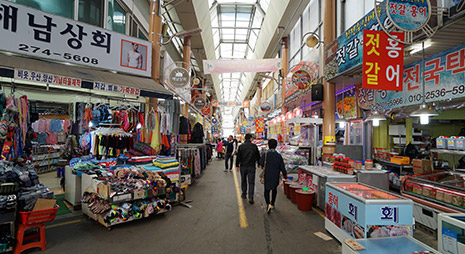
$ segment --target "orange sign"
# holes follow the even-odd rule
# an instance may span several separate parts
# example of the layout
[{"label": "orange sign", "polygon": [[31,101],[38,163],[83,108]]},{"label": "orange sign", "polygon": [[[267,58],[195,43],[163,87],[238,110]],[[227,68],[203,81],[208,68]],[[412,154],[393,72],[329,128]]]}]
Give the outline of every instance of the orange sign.
[{"label": "orange sign", "polygon": [[248,100],[242,102],[242,107],[245,108],[249,108],[250,106],[250,101]]},{"label": "orange sign", "polygon": [[211,100],[211,106],[214,107],[218,107],[218,101],[216,100]]}]

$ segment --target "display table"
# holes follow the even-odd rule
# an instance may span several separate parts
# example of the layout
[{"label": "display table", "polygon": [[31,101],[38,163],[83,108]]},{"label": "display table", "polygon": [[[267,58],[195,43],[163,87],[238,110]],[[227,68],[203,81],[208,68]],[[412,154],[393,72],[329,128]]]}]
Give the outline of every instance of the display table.
[{"label": "display table", "polygon": [[452,253],[465,254],[465,213],[440,213],[438,216],[438,250],[442,253]]},{"label": "display table", "polygon": [[348,238],[358,239],[375,238],[412,235],[413,215],[413,201],[361,183],[326,183],[326,199],[325,210],[326,214],[325,223],[325,228],[337,239],[341,242]]},{"label": "display table", "polygon": [[351,175],[345,174],[335,171],[330,168],[321,166],[299,166],[299,183],[305,187],[309,187],[310,190],[315,192],[317,205],[321,210],[325,210],[325,191],[327,182],[356,182],[356,178],[355,175]]},{"label": "display table", "polygon": [[382,254],[405,253],[414,253],[417,251],[429,251],[429,253],[435,253],[439,254],[440,253],[410,236],[405,236],[401,237],[382,238],[372,239],[363,239],[355,240],[365,248],[364,250],[355,251],[350,248],[344,241],[342,244],[342,254]]}]

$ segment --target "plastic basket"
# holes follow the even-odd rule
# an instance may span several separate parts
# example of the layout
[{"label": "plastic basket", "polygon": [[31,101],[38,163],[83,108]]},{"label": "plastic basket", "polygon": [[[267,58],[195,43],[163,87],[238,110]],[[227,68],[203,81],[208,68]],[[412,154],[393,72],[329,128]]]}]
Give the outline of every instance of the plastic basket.
[{"label": "plastic basket", "polygon": [[24,225],[37,224],[41,223],[50,222],[54,220],[58,209],[60,208],[57,204],[55,208],[41,210],[26,212],[19,212],[20,214],[20,223]]},{"label": "plastic basket", "polygon": [[0,243],[0,252],[2,252],[6,251],[8,244],[6,243]]}]

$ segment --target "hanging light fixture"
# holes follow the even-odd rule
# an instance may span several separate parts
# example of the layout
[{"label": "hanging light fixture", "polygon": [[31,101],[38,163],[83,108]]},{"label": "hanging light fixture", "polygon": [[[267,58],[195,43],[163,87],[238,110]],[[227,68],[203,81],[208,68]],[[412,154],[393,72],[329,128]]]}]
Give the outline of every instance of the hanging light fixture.
[{"label": "hanging light fixture", "polygon": [[373,115],[372,115],[366,119],[369,120],[373,121],[373,126],[379,126],[380,121],[382,120],[386,120],[386,117],[378,112],[379,111],[374,111]]},{"label": "hanging light fixture", "polygon": [[425,100],[425,50],[425,46],[423,41],[422,43],[422,62],[423,74],[422,78],[423,94],[422,99],[423,97],[423,102],[417,110],[413,111],[410,115],[410,116],[415,117],[420,117],[420,124],[425,125],[429,124],[429,117],[432,116],[438,116],[438,113],[436,109],[430,109],[426,103]]}]

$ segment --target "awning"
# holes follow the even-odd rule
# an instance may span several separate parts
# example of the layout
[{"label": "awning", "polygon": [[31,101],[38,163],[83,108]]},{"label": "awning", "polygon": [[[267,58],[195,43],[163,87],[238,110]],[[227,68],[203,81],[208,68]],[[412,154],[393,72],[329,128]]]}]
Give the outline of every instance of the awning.
[{"label": "awning", "polygon": [[11,56],[0,54],[0,76],[12,78],[14,77],[14,72],[9,72],[8,69],[13,70],[16,68],[30,70],[47,73],[82,79],[83,83],[82,88],[93,89],[93,82],[101,82],[140,89],[140,96],[147,97],[168,99],[173,97],[172,93],[161,85],[157,83],[152,79],[129,75],[102,71],[76,66],[67,65],[59,63],[17,56]]}]

